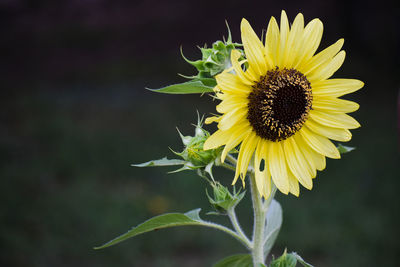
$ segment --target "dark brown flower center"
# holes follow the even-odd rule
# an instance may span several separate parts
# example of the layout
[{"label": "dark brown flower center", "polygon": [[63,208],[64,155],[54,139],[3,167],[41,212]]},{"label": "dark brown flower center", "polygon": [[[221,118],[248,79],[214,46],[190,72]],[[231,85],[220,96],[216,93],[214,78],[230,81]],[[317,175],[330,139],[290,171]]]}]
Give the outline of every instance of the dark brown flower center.
[{"label": "dark brown flower center", "polygon": [[249,101],[248,106],[248,114],[247,118],[258,136],[275,142],[284,140],[296,133],[302,126],[308,118],[309,112],[312,107],[312,93],[310,83],[304,75],[295,69],[287,69],[285,68],[281,70],[277,67],[275,70],[268,71],[266,75],[260,77],[260,81],[253,86],[253,90],[248,97]]}]

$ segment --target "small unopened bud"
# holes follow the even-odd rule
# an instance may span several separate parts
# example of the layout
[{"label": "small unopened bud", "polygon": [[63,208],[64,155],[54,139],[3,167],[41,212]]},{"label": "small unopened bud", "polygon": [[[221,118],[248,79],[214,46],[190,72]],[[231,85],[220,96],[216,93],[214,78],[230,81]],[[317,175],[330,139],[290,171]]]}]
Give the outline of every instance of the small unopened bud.
[{"label": "small unopened bud", "polygon": [[210,184],[213,188],[213,197],[209,196],[207,192],[207,194],[209,201],[213,207],[218,213],[222,213],[222,214],[226,213],[226,211],[236,206],[241,200],[244,196],[245,192],[240,193],[235,191],[232,193],[224,186],[217,182]]},{"label": "small unopened bud", "polygon": [[192,137],[183,137],[186,138],[181,141],[188,141],[185,145],[185,149],[180,153],[175,153],[180,156],[185,160],[192,163],[195,166],[205,166],[210,163],[214,161],[219,155],[221,151],[220,149],[208,150],[204,150],[203,147],[204,143],[210,135],[207,133],[203,133]]},{"label": "small unopened bud", "polygon": [[173,152],[185,160],[191,163],[196,167],[204,167],[210,163],[214,162],[220,155],[223,150],[220,148],[208,150],[203,149],[204,144],[210,135],[208,131],[204,130],[201,126],[202,126],[202,122],[200,117],[196,126],[195,124],[195,136],[183,136],[178,129],[178,132],[185,147],[183,151],[179,153],[177,152]]}]

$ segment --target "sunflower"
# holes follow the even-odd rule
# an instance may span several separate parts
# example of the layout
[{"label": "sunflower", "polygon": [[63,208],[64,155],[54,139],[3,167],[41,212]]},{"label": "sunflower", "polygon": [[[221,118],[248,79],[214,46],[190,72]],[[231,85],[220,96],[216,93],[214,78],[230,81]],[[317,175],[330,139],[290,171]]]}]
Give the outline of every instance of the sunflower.
[{"label": "sunflower", "polygon": [[340,159],[340,153],[330,139],[338,141],[348,141],[352,138],[349,129],[359,128],[360,124],[347,113],[356,111],[359,107],[357,103],[337,98],[363,88],[363,82],[355,79],[329,79],[343,64],[346,53],[341,49],[345,40],[341,39],[321,52],[315,54],[322,36],[323,24],[319,19],[314,19],[305,26],[303,15],[298,13],[290,28],[286,13],[281,11],[280,29],[274,17],[270,19],[263,44],[245,18],[241,23],[241,34],[246,60],[241,60],[241,54],[237,49],[231,52],[232,67],[216,76],[217,85],[214,89],[217,99],[222,100],[215,108],[221,115],[208,118],[205,123],[218,122],[218,130],[207,139],[203,149],[213,149],[225,145],[221,157],[223,163],[229,152],[240,144],[233,184],[240,178],[244,181],[249,165],[254,166],[255,180],[259,193],[266,198],[271,194],[272,181],[282,193],[299,196],[299,183],[307,189],[311,189],[318,170],[323,170],[326,165],[326,157]]}]

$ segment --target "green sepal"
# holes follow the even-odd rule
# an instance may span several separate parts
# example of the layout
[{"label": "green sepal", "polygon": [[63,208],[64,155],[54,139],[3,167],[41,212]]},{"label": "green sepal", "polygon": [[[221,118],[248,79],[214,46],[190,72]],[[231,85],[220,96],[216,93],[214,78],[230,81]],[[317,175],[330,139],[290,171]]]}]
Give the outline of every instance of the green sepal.
[{"label": "green sepal", "polygon": [[171,85],[158,89],[153,89],[145,88],[147,89],[154,92],[172,94],[193,94],[200,93],[200,94],[213,92],[213,88],[214,87],[205,85],[200,79],[195,79],[195,80],[177,84]]},{"label": "green sepal", "polygon": [[236,254],[238,255],[233,255],[225,258],[219,261],[215,264],[214,263],[213,267],[253,267],[253,265],[252,258],[250,254]]},{"label": "green sepal", "polygon": [[138,167],[149,167],[166,166],[171,166],[182,165],[186,163],[187,162],[183,160],[173,159],[169,159],[166,157],[164,157],[164,158],[156,160],[152,160],[144,163],[136,164],[131,164],[131,166]]},{"label": "green sepal", "polygon": [[340,143],[338,143],[337,148],[340,154],[343,154],[348,153],[356,149],[354,148],[356,147],[345,146]]},{"label": "green sepal", "polygon": [[197,209],[184,213],[173,213],[165,214],[158,216],[154,217],[135,227],[134,227],[126,233],[121,235],[114,239],[100,246],[93,248],[96,249],[102,249],[119,243],[128,239],[144,233],[161,229],[166,228],[178,226],[199,225],[203,225],[203,222],[200,218],[199,213],[201,209]]},{"label": "green sepal", "polygon": [[305,267],[314,267],[314,266],[310,264],[303,260],[303,258],[295,252],[292,252],[291,254],[296,257],[296,258],[300,264],[301,264]]},{"label": "green sepal", "polygon": [[181,74],[177,74],[180,76],[187,79],[191,79],[193,81],[198,81],[202,82],[205,86],[214,87],[217,85],[216,79],[212,77],[212,78],[207,77],[207,74],[204,78],[201,72],[196,76],[188,76]]},{"label": "green sepal", "polygon": [[180,168],[176,170],[168,172],[169,174],[176,173],[187,170],[195,170],[201,168],[201,166],[195,166],[189,162],[185,162],[185,164]]},{"label": "green sepal", "polygon": [[199,168],[202,166],[195,166],[191,163],[184,160],[174,159],[167,159],[167,156],[163,158],[158,160],[152,160],[144,163],[136,164],[131,164],[131,166],[136,167],[152,167],[169,166],[173,166],[181,165],[183,166],[178,169],[173,171],[167,172],[170,173],[175,173],[186,170],[194,170]]},{"label": "green sepal", "polygon": [[274,260],[270,263],[270,267],[294,267],[296,266],[298,262],[305,267],[313,267],[312,265],[304,261],[301,256],[299,256],[296,252],[288,253],[287,252],[286,248],[284,252],[284,253],[278,258]]}]

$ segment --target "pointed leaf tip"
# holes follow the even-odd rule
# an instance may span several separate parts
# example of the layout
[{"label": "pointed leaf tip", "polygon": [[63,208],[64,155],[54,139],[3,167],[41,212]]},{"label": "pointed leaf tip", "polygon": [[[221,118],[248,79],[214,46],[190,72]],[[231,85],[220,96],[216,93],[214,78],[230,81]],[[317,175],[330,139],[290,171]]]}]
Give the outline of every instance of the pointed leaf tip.
[{"label": "pointed leaf tip", "polygon": [[213,92],[213,87],[205,85],[200,81],[189,81],[187,82],[170,85],[159,89],[155,89],[145,88],[148,90],[159,93],[174,94],[184,94],[209,93]]},{"label": "pointed leaf tip", "polygon": [[186,163],[186,161],[175,159],[169,159],[166,157],[164,157],[164,158],[156,160],[152,160],[144,163],[136,164],[131,164],[131,166],[136,167],[150,167],[165,166],[169,166],[182,165]]},{"label": "pointed leaf tip", "polygon": [[340,143],[337,146],[337,148],[340,154],[343,154],[348,153],[356,149],[354,148],[356,147],[345,146]]},{"label": "pointed leaf tip", "polygon": [[117,244],[130,238],[150,231],[178,226],[197,225],[203,225],[203,224],[199,216],[200,209],[195,209],[184,214],[180,213],[170,213],[157,216],[152,218],[137,226],[132,228],[132,229],[116,238],[100,246],[93,248],[96,249],[101,249]]}]

